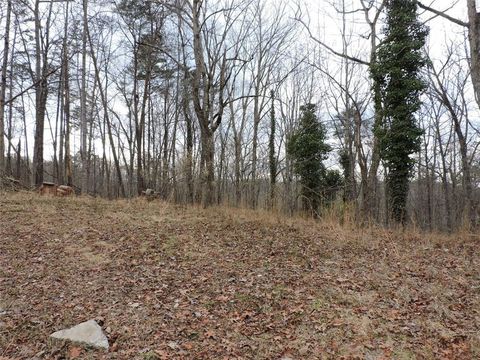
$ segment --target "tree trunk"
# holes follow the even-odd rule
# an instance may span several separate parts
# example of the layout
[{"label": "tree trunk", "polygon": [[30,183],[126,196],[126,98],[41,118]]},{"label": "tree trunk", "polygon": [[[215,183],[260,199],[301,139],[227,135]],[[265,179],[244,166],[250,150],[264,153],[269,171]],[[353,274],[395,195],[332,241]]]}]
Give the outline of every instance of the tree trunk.
[{"label": "tree trunk", "polygon": [[183,92],[182,103],[183,113],[186,125],[186,159],[185,170],[186,174],[187,196],[187,203],[194,203],[193,162],[193,120],[190,115],[189,108],[189,98],[188,94],[187,79],[188,75],[189,74],[185,73],[183,88]]},{"label": "tree trunk", "polygon": [[47,58],[46,49],[42,50],[41,42],[42,40],[39,8],[40,0],[36,0],[35,3],[34,13],[35,33],[35,56],[36,60],[35,71],[35,125],[34,148],[33,170],[34,172],[34,185],[39,186],[43,183],[44,171],[44,165],[43,152],[44,148],[43,144],[44,136],[44,128],[46,105],[48,95],[47,78]]},{"label": "tree trunk", "polygon": [[202,204],[205,208],[211,206],[214,202],[214,151],[215,153],[214,144],[214,138],[213,133],[210,132],[202,136],[202,151],[204,163],[203,167],[202,182]]},{"label": "tree trunk", "polygon": [[72,163],[70,151],[70,134],[71,130],[70,111],[70,95],[69,78],[68,65],[65,69],[64,90],[64,102],[65,122],[65,150],[64,171],[66,182],[68,186],[73,186],[73,182]]},{"label": "tree trunk", "polygon": [[257,168],[258,134],[258,130],[260,121],[259,98],[258,89],[256,89],[256,95],[254,99],[253,128],[252,153],[252,172],[250,190],[250,205],[254,210],[257,206]]},{"label": "tree trunk", "polygon": [[149,91],[148,93],[150,79],[151,75],[151,68],[147,72],[145,81],[144,82],[143,98],[142,100],[140,118],[136,128],[137,155],[137,195],[140,196],[145,189],[145,181],[144,177],[143,168],[144,155],[142,151],[143,134],[144,134],[146,114],[146,107],[148,99]]},{"label": "tree trunk", "polygon": [[270,180],[270,197],[269,202],[270,208],[274,208],[275,204],[275,191],[277,171],[277,167],[275,151],[275,140],[276,124],[274,103],[275,97],[274,91],[272,89],[271,94],[271,102],[270,125],[269,150],[269,158]]},{"label": "tree trunk", "polygon": [[87,37],[88,17],[87,19],[88,4],[88,0],[82,0],[83,10],[83,18],[82,41],[82,57],[81,78],[80,111],[81,140],[81,147],[80,152],[82,164],[81,177],[81,190],[82,194],[86,194],[88,192],[87,163],[87,124],[86,93],[87,89],[86,80],[86,75]]},{"label": "tree trunk", "polygon": [[476,6],[476,0],[467,0],[468,13],[469,23],[469,30],[468,35],[469,39],[470,47],[471,76],[474,89],[475,97],[477,103],[480,107],[480,11],[477,11]]},{"label": "tree trunk", "polygon": [[5,111],[5,98],[6,94],[7,72],[8,59],[9,51],[9,35],[10,31],[11,15],[12,5],[11,0],[7,0],[7,9],[5,29],[4,48],[3,61],[1,74],[0,93],[0,177],[4,174],[5,168],[5,152],[4,133],[5,125],[4,121]]}]

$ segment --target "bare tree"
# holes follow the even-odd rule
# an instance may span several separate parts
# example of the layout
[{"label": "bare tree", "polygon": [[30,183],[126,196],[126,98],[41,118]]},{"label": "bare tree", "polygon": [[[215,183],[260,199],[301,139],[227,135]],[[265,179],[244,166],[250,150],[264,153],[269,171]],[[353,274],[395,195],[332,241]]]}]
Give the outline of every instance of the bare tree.
[{"label": "bare tree", "polygon": [[[468,116],[468,105],[465,97],[467,81],[469,76],[468,72],[463,72],[453,64],[449,64],[450,60],[455,60],[452,48],[449,48],[450,55],[447,58],[447,62],[441,65],[438,71],[431,60],[431,85],[437,100],[444,106],[450,116],[459,146],[462,172],[462,179],[464,190],[462,198],[463,210],[464,216],[472,226],[474,225],[476,216],[471,170],[471,164],[474,156],[469,152],[475,152],[478,146],[473,147],[469,145],[468,132],[470,126]],[[448,71],[452,69],[456,69],[454,76],[449,76]]]},{"label": "bare tree", "polygon": [[0,178],[5,171],[5,148],[4,135],[5,123],[4,119],[5,113],[5,102],[7,79],[7,73],[9,49],[9,39],[11,19],[12,8],[12,4],[11,0],[7,0],[7,8],[5,29],[4,42],[3,60],[1,72],[0,87]]},{"label": "bare tree", "polygon": [[[214,182],[215,178],[214,165],[215,148],[214,135],[221,124],[225,108],[231,100],[226,92],[228,82],[234,72],[234,66],[239,60],[236,53],[230,51],[234,48],[228,43],[229,39],[228,35],[240,17],[245,6],[245,2],[238,2],[230,1],[227,5],[209,9],[206,2],[198,0],[192,0],[181,7],[180,17],[186,17],[186,21],[192,32],[192,43],[195,66],[192,76],[192,99],[200,130],[202,151],[201,157],[202,189],[202,202],[204,206],[212,205],[214,200]],[[216,19],[221,15],[221,20]]]},{"label": "bare tree", "polygon": [[43,183],[44,170],[44,127],[46,107],[48,92],[47,76],[48,72],[48,62],[49,36],[50,24],[52,5],[50,5],[44,34],[42,31],[40,9],[40,0],[35,0],[33,12],[34,14],[35,40],[35,76],[34,80],[35,92],[35,126],[34,149],[33,167],[34,171],[34,182],[37,187]]}]

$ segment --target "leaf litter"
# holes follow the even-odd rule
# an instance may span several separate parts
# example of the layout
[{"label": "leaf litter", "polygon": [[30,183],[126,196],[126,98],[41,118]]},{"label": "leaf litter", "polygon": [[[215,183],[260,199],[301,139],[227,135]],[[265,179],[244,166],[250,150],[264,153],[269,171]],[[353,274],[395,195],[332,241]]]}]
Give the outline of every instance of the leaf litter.
[{"label": "leaf litter", "polygon": [[[480,357],[480,266],[478,237],[440,241],[422,240],[422,234],[407,236],[381,230],[342,230],[303,220],[275,218],[241,210],[187,208],[160,202],[117,201],[83,198],[64,199],[44,198],[28,193],[0,195],[0,359],[353,359],[405,359],[416,358],[471,359]],[[109,339],[111,349],[107,353],[49,340],[49,333],[94,318],[101,324]]]}]

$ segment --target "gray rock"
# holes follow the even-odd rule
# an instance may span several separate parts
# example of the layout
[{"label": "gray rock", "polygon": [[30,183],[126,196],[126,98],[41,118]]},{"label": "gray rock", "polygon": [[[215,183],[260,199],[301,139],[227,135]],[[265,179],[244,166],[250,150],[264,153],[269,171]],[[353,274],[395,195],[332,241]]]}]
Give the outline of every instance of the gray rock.
[{"label": "gray rock", "polygon": [[108,340],[101,328],[95,320],[89,320],[68,329],[64,329],[56,332],[50,335],[52,338],[64,340],[68,340],[74,342],[80,343],[97,348],[108,350],[109,346]]}]

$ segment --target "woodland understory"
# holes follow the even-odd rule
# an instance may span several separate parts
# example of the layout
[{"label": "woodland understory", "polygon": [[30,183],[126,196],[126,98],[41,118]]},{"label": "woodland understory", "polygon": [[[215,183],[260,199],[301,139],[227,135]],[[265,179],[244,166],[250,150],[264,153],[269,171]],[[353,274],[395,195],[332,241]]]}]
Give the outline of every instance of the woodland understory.
[{"label": "woodland understory", "polygon": [[[450,232],[477,231],[480,215],[479,101],[480,97],[480,15],[473,0],[464,0],[453,3],[387,0],[340,0],[321,2],[317,20],[313,2],[256,0],[80,1],[7,0],[0,3],[1,53],[0,113],[0,176],[5,187],[12,178],[27,188],[38,187],[45,181],[73,186],[76,192],[111,199],[136,197],[147,189],[154,189],[160,198],[178,204],[221,205],[281,212],[291,216],[303,213],[366,224],[396,225],[391,216],[397,197],[400,202],[399,222],[425,230]],[[301,128],[303,110],[311,105],[324,142],[314,189],[305,185],[304,176],[298,173],[298,159],[286,150]],[[405,71],[413,54],[420,60],[404,84],[414,84],[412,92],[401,96],[414,105],[407,114],[397,115],[404,104],[391,104],[396,97],[392,77],[399,66]],[[394,30],[395,5],[404,11],[408,3],[412,12],[403,40]],[[412,46],[406,52],[396,46],[401,39]],[[403,193],[392,196],[393,187]]]}]

